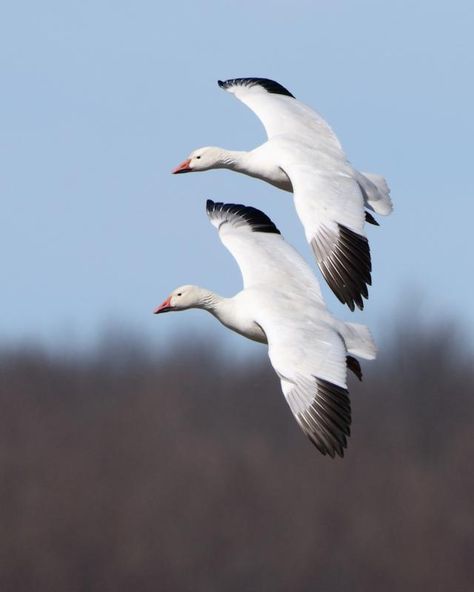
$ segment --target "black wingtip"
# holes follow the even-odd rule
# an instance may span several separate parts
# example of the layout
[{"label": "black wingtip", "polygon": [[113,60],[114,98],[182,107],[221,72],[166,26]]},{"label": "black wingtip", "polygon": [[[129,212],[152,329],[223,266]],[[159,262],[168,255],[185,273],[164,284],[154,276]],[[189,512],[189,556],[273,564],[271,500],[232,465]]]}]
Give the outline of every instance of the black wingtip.
[{"label": "black wingtip", "polygon": [[300,425],[310,440],[323,455],[329,455],[332,459],[337,455],[343,458],[344,450],[347,446],[347,439],[350,435],[351,415],[351,406],[347,389],[316,377],[317,393],[310,407],[304,412],[298,415]]},{"label": "black wingtip", "polygon": [[248,77],[246,78],[241,78],[229,79],[224,81],[218,80],[219,87],[225,89],[235,86],[246,86],[248,87],[259,86],[263,88],[268,92],[272,94],[276,94],[295,98],[293,94],[287,89],[279,83],[271,79],[258,77]]},{"label": "black wingtip", "polygon": [[209,199],[206,201],[206,211],[208,216],[212,218],[218,216],[230,223],[238,221],[240,226],[243,223],[251,228],[252,232],[261,232],[266,233],[281,234],[277,227],[273,222],[264,212],[253,207],[240,204],[226,204],[222,202],[215,202]]},{"label": "black wingtip", "polygon": [[[371,260],[369,244],[367,238],[338,223],[338,237],[326,230],[319,236],[315,236],[311,242],[312,247],[316,255],[318,265],[328,285],[339,300],[353,311],[356,305],[362,311],[364,307],[363,298],[368,299],[368,288],[371,284]],[[331,252],[327,254],[327,245],[331,246]]]}]

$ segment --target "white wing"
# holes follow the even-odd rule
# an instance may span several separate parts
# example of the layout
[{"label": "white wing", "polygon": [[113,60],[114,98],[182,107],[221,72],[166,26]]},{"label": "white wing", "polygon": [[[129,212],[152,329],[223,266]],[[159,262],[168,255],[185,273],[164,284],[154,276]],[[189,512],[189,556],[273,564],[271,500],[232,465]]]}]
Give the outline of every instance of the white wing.
[{"label": "white wing", "polygon": [[272,286],[276,288],[283,286],[290,293],[308,293],[324,306],[319,284],[311,269],[295,249],[284,240],[274,223],[262,212],[255,208],[241,205],[216,203],[208,199],[207,206],[207,213],[213,225],[218,229],[221,240],[236,260],[240,268],[243,279],[244,289],[257,285]]},{"label": "white wing", "polygon": [[269,139],[277,135],[288,134],[302,138],[309,138],[313,147],[333,153],[335,156],[344,157],[341,145],[335,134],[325,120],[315,111],[303,103],[294,98],[292,94],[280,84],[264,78],[240,78],[224,81],[219,81],[219,86],[234,95],[254,112],[263,124]]},{"label": "white wing", "polygon": [[[296,210],[305,230],[305,235],[313,250],[319,267],[328,284],[341,302],[345,303],[354,311],[354,304],[363,309],[363,297],[368,298],[367,285],[371,285],[371,261],[369,244],[363,229],[365,220],[364,199],[358,183],[348,174],[329,170],[325,171],[318,169],[316,163],[306,164],[303,157],[298,164],[288,150],[283,153],[282,166],[292,183]],[[305,161],[310,161],[312,155],[308,154]]]},{"label": "white wing", "polygon": [[[271,308],[262,306],[257,321],[264,331],[268,340],[270,361],[280,379],[283,393],[300,427],[322,454],[337,455],[343,456],[350,430],[351,418],[351,408],[346,383],[346,349],[342,338],[311,304],[309,300],[303,306],[299,303],[289,308],[286,302],[279,302],[285,295],[273,298]],[[280,311],[285,310],[284,316]]]},{"label": "white wing", "polygon": [[[368,298],[367,286],[371,284],[371,262],[369,245],[363,231],[365,220],[364,193],[356,178],[363,176],[354,170],[348,162],[337,138],[323,118],[313,110],[297,100],[282,85],[266,79],[232,79],[219,84],[251,108],[261,120],[268,134],[269,142],[253,151],[267,158],[283,170],[291,181],[297,212],[304,226],[307,239],[312,247],[321,271],[336,296],[352,310],[357,306],[363,308],[363,297]],[[376,207],[378,194],[370,201],[370,207]],[[370,185],[376,194],[377,188],[366,178],[366,185]]]},{"label": "white wing", "polygon": [[[267,216],[255,208],[231,204],[215,203],[209,200],[207,204],[207,212],[212,223],[218,229],[221,240],[238,262],[243,277],[245,290],[237,295],[241,306],[251,311],[253,321],[258,324],[265,334],[269,347],[270,360],[281,381],[283,393],[299,425],[322,454],[343,456],[350,430],[351,410],[346,383],[348,346],[355,354],[369,358],[374,357],[373,343],[366,327],[353,325],[349,326],[332,318],[327,311],[316,279],[306,263],[293,248],[284,241],[275,225]],[[356,373],[361,370],[356,361],[352,358]]]}]

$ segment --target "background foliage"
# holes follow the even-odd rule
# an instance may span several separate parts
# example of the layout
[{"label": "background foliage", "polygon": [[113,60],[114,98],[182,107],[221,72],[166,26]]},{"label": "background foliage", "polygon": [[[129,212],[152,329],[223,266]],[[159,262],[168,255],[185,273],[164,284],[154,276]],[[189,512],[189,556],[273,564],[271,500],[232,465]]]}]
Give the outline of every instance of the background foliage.
[{"label": "background foliage", "polygon": [[468,590],[474,578],[473,541],[474,370],[472,352],[467,352],[459,335],[447,330],[430,331],[412,327],[401,330],[375,363],[364,363],[365,381],[360,385],[352,381],[353,433],[344,460],[323,458],[299,431],[280,392],[278,383],[264,355],[253,361],[215,353],[219,347],[202,336],[183,350],[182,342],[164,354],[125,336],[110,338],[94,351],[81,355],[49,353],[41,349],[11,349],[1,354],[0,393],[0,518],[1,522],[0,583],[1,591],[40,591],[211,590],[337,591],[342,590]]}]

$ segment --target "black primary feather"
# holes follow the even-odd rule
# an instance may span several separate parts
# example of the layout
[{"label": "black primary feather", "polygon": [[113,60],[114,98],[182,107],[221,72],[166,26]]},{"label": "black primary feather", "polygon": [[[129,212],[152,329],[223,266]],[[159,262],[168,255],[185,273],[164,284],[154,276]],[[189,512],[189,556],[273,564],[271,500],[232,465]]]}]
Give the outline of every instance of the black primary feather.
[{"label": "black primary feather", "polygon": [[346,355],[346,365],[348,369],[352,371],[359,380],[360,381],[362,381],[363,376],[360,364],[358,360],[354,357],[350,355]]},{"label": "black primary feather", "polygon": [[316,255],[319,267],[326,281],[338,299],[352,310],[357,306],[362,310],[364,305],[361,297],[368,298],[368,291],[367,286],[371,284],[371,261],[369,244],[367,238],[354,232],[343,225],[338,224],[339,232],[336,243],[330,253],[326,253],[325,241],[329,241],[331,237],[327,231],[323,231],[311,241],[311,245]]},{"label": "black primary feather", "polygon": [[310,407],[305,411],[298,414],[298,420],[303,430],[311,441],[323,455],[329,454],[333,459],[335,455],[344,456],[344,449],[347,445],[347,439],[350,435],[351,413],[351,407],[347,389],[336,385],[320,378],[316,378],[317,391]]},{"label": "black primary feather", "polygon": [[222,223],[235,221],[239,220],[250,227],[253,232],[259,232],[281,234],[279,230],[268,216],[256,208],[239,204],[225,204],[222,202],[214,202],[208,198],[206,205],[206,210],[210,219],[217,218],[222,219]]},{"label": "black primary feather", "polygon": [[365,213],[365,218],[366,222],[371,224],[374,225],[379,226],[379,224],[375,218],[367,211]]},{"label": "black primary feather", "polygon": [[227,89],[233,86],[245,86],[249,87],[256,86],[260,86],[270,93],[288,96],[292,98],[296,98],[287,89],[277,82],[266,78],[250,77],[248,78],[237,78],[224,81],[219,80],[218,84],[222,89]]}]

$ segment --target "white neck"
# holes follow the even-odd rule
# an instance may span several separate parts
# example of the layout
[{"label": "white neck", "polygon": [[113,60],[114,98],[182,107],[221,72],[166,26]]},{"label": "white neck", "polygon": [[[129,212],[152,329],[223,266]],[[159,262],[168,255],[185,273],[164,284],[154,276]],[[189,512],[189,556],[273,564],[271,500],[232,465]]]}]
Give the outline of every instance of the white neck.
[{"label": "white neck", "polygon": [[213,314],[214,309],[219,307],[219,306],[223,301],[228,300],[213,292],[204,288],[199,288],[200,293],[198,301],[196,303],[193,307],[203,309],[208,311]]},{"label": "white neck", "polygon": [[234,151],[222,149],[222,155],[220,159],[220,167],[232,170],[246,174],[249,174],[248,170],[251,165],[249,161],[249,152],[245,151]]},{"label": "white neck", "polygon": [[268,142],[251,151],[232,151],[221,149],[221,154],[217,168],[226,168],[267,182],[285,191],[292,191],[291,182],[286,174],[273,159],[269,157]]},{"label": "white neck", "polygon": [[242,301],[239,302],[239,294],[231,298],[225,298],[208,290],[202,289],[202,295],[199,301],[194,307],[201,308],[208,311],[220,321],[226,327],[250,339],[263,343],[267,343],[266,337],[260,326],[256,323],[248,310],[242,307]]},{"label": "white neck", "polygon": [[232,327],[234,314],[235,304],[232,298],[225,298],[209,290],[202,289],[202,296],[201,296],[198,304],[196,304],[196,308],[201,308],[209,312],[218,319],[221,323],[230,328],[236,330],[233,326]]}]

